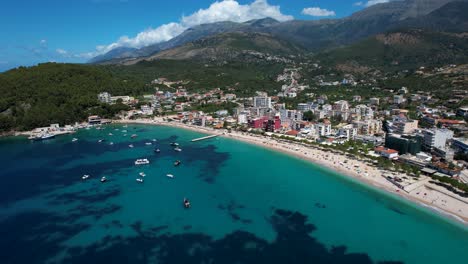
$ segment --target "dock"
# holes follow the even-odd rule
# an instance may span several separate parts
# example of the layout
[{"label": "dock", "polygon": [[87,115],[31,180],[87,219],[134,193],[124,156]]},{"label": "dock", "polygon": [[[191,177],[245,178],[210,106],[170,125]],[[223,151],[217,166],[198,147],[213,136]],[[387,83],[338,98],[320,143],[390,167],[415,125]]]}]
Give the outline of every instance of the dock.
[{"label": "dock", "polygon": [[199,138],[198,138],[191,140],[191,142],[195,142],[208,139],[220,136],[218,135],[209,135],[211,136],[207,136]]}]

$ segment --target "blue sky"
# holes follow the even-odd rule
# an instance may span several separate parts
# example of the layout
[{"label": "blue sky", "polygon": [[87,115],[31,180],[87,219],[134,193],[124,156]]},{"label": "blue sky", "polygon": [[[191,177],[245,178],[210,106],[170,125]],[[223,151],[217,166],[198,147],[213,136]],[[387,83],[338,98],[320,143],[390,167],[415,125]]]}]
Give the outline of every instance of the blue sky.
[{"label": "blue sky", "polygon": [[49,61],[68,62],[86,62],[89,58],[120,46],[140,47],[145,45],[170,39],[189,27],[198,24],[226,20],[241,22],[255,18],[271,16],[279,20],[337,18],[346,16],[376,2],[384,2],[388,0],[373,0],[369,1],[347,0],[217,0],[89,0],[2,0],[0,12],[0,71],[23,65],[27,66]]}]

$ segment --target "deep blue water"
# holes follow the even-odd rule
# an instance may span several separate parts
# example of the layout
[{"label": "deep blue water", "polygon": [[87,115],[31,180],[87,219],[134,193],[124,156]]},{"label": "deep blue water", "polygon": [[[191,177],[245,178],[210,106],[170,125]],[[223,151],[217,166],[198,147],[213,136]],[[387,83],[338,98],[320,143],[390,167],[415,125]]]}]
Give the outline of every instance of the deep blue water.
[{"label": "deep blue water", "polygon": [[[109,126],[104,130],[83,130],[74,135],[59,137],[50,141],[34,142],[18,138],[0,139],[0,263],[288,263],[464,263],[468,258],[468,229],[432,212],[378,191],[373,190],[309,163],[275,152],[225,138],[219,138],[193,143],[189,140],[203,135],[194,132],[165,127],[129,125],[129,127]],[[152,164],[136,167],[133,163],[138,158],[148,158]],[[192,201],[192,208],[184,209],[181,202],[185,196]],[[169,144],[175,141],[181,144],[182,152],[175,152]],[[140,171],[145,173],[144,183],[135,182]],[[91,174],[90,180],[81,181],[82,174]],[[98,180],[105,175],[109,180],[103,184]],[[182,160],[182,165],[174,167],[174,160]],[[152,139],[157,139],[153,146],[145,145]],[[162,150],[158,155],[152,151],[155,147]],[[130,139],[130,134],[138,134],[138,138]],[[78,142],[70,142],[73,137],[79,138]],[[168,173],[175,175],[173,179],[166,177]],[[125,137],[122,129],[128,130]],[[99,138],[107,141],[98,143]]]}]

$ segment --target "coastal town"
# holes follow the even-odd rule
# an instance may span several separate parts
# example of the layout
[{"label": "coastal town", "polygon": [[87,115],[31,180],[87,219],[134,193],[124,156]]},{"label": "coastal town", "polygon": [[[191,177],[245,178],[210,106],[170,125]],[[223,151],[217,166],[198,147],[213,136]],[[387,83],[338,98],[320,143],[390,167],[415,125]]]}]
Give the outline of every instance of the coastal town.
[{"label": "coastal town", "polygon": [[[217,88],[202,92],[190,92],[185,81],[171,81],[165,78],[157,78],[150,83],[155,86],[155,92],[138,97],[126,95],[112,95],[105,91],[96,95],[100,103],[112,105],[119,104],[128,106],[129,111],[122,111],[113,118],[105,119],[95,115],[89,117],[87,123],[61,127],[57,124],[27,132],[31,139],[39,139],[65,133],[72,133],[78,128],[115,122],[171,125],[212,134],[219,134],[272,148],[301,157],[353,176],[396,193],[413,198],[425,204],[432,205],[463,219],[468,219],[468,147],[467,130],[468,106],[451,109],[444,106],[437,106],[438,98],[429,92],[416,91],[409,87],[387,90],[382,97],[351,93],[358,83],[350,73],[342,81],[326,82],[321,78],[314,79],[315,89],[302,83],[299,68],[287,68],[276,79],[283,84],[280,91],[273,95],[260,90],[252,97],[238,97],[233,89],[227,91]],[[327,86],[340,87],[346,91],[350,100],[343,99],[312,92],[322,90]],[[453,104],[466,98],[468,92],[464,90],[453,90]],[[307,98],[303,101],[296,100],[291,104],[290,99]],[[372,87],[372,90],[384,90],[379,87]],[[432,69],[437,73],[445,69]],[[372,85],[361,80],[364,85]],[[457,66],[451,65],[446,68],[453,68]],[[423,69],[415,74],[422,74]]]}]

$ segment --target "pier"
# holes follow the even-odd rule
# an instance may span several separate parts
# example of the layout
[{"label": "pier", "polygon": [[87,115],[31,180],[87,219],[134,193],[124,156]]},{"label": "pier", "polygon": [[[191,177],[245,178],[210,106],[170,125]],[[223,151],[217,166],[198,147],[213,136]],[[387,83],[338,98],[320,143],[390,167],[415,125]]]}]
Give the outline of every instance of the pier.
[{"label": "pier", "polygon": [[195,142],[208,139],[220,136],[218,135],[209,135],[211,136],[207,136],[199,138],[198,138],[191,140],[191,142]]}]

